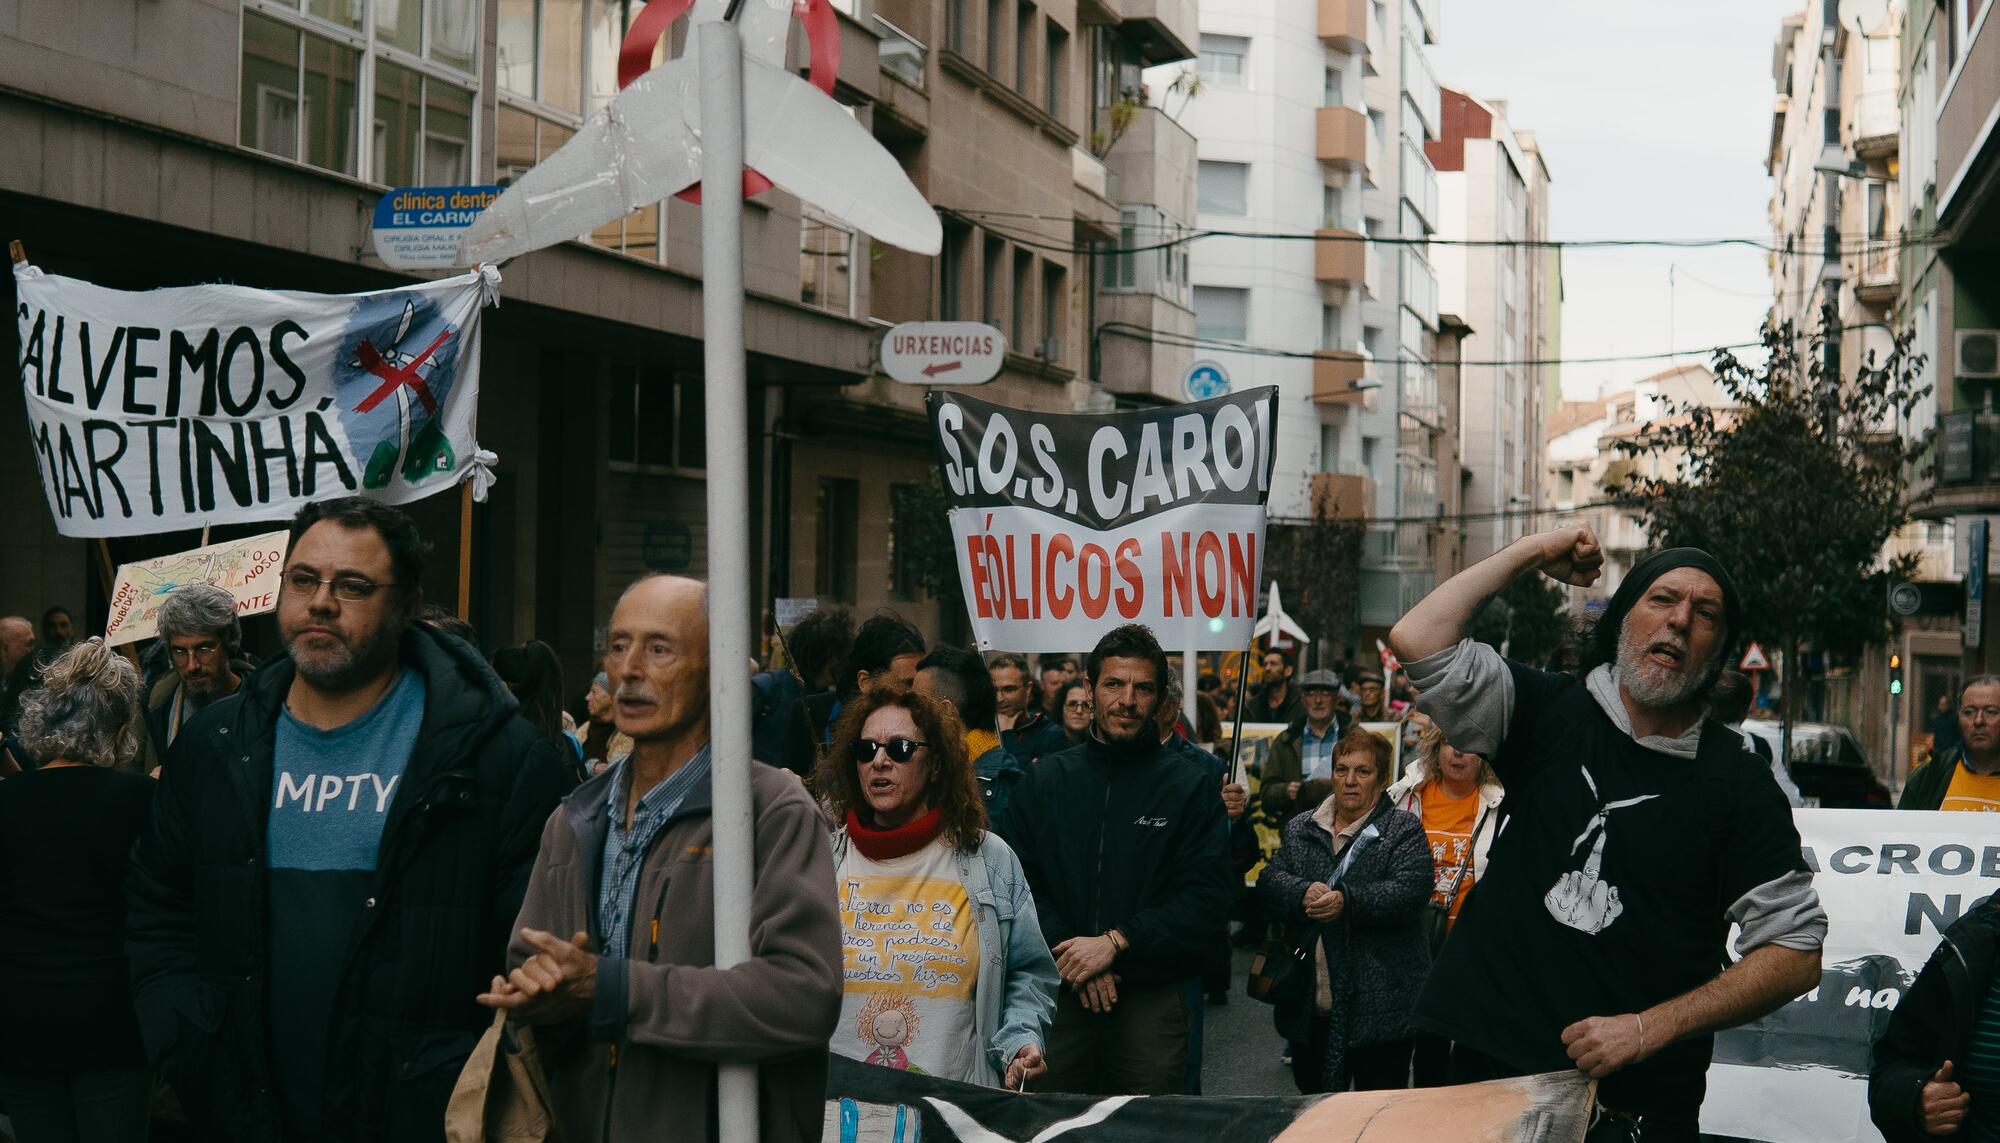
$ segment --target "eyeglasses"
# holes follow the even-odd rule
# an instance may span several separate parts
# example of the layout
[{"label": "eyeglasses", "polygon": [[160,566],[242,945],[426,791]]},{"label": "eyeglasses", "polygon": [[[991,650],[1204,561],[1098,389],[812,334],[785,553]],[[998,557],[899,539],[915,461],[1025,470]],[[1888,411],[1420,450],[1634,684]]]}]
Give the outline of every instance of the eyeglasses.
[{"label": "eyeglasses", "polygon": [[1959,712],[1960,717],[1968,721],[1978,721],[1982,719],[1988,722],[2000,722],[2000,707],[1989,706],[1983,707],[1971,707],[1963,707]]},{"label": "eyeglasses", "polygon": [[857,739],[852,748],[853,759],[858,763],[872,762],[880,751],[886,751],[891,761],[899,765],[908,764],[915,756],[918,750],[930,744],[924,742],[899,736],[880,742],[866,738]]},{"label": "eyeglasses", "polygon": [[176,661],[184,659],[201,659],[206,658],[215,653],[221,647],[218,643],[210,641],[198,644],[192,647],[169,645],[169,658]]},{"label": "eyeglasses", "polygon": [[1092,711],[1092,703],[1085,701],[1073,701],[1064,703],[1064,710],[1077,713],[1088,713]]},{"label": "eyeglasses", "polygon": [[322,584],[330,585],[335,598],[345,602],[365,602],[382,588],[399,586],[392,583],[378,583],[359,576],[321,577],[306,570],[295,570],[285,574],[283,581],[287,590],[299,596],[315,596]]}]

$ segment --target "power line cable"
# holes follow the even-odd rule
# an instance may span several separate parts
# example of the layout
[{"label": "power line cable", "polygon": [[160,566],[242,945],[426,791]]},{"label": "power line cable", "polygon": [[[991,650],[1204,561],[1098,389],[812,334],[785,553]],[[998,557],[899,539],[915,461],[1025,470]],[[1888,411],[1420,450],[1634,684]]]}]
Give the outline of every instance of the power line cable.
[{"label": "power line cable", "polygon": [[[1473,359],[1439,361],[1410,356],[1375,358],[1382,363],[1440,366],[1536,366],[1606,364],[1664,360],[1688,356],[1710,356],[1717,352],[1761,348],[1762,341],[1743,342],[1653,353],[1588,357],[1477,360]],[[1113,321],[1100,324],[1097,328],[1100,333],[1181,348],[1191,348],[1258,356],[1310,360],[1325,360],[1325,350],[1288,350],[1151,329],[1131,323]]]}]

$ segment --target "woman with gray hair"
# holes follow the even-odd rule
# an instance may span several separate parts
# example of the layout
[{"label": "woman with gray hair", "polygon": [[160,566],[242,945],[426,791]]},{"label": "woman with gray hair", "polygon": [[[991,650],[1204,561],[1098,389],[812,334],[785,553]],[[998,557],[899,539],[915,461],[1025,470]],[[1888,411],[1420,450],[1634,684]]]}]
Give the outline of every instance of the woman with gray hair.
[{"label": "woman with gray hair", "polygon": [[47,667],[41,687],[24,694],[18,732],[30,754],[45,760],[39,768],[0,781],[0,934],[0,1013],[0,1092],[18,1142],[122,1143],[145,1139],[153,1086],[132,1005],[124,943],[127,854],[148,821],[154,782],[119,770],[140,747],[140,679],[132,665],[95,638],[76,644]]}]

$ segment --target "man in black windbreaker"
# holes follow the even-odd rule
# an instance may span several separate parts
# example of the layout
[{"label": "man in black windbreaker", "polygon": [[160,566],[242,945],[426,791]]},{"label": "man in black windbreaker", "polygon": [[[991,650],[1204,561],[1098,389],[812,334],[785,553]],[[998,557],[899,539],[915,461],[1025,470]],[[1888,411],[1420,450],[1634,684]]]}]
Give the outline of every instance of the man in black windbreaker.
[{"label": "man in black windbreaker", "polygon": [[1887,1143],[1920,1143],[1924,1140],[1952,1136],[1974,1140],[1990,1138],[2000,1123],[2000,1020],[2000,993],[1995,970],[2000,964],[2000,897],[1975,907],[1944,931],[1940,945],[1897,1005],[1885,1031],[1875,1045],[1869,1084],[1870,1116]]},{"label": "man in black windbreaker", "polygon": [[492,1017],[473,1000],[501,969],[545,821],[573,781],[554,748],[524,721],[498,678],[470,646],[412,621],[420,606],[423,540],[406,514],[375,502],[350,497],[307,505],[294,520],[276,621],[288,652],[188,721],[173,743],[148,829],[135,847],[130,877],[127,945],[137,1013],[148,1053],[178,1093],[199,1138],[237,1143],[399,1143],[442,1139],[445,1104],[470,1050]]},{"label": "man in black windbreaker", "polygon": [[1099,1094],[1172,1094],[1182,1090],[1190,1024],[1186,980],[1198,974],[1231,904],[1226,815],[1214,778],[1161,742],[1154,716],[1168,673],[1167,658],[1150,630],[1128,624],[1107,634],[1088,658],[1087,672],[1094,690],[1091,737],[1083,745],[1044,757],[1018,786],[1000,830],[1020,856],[1064,984],[1048,1040],[1046,1090]]}]

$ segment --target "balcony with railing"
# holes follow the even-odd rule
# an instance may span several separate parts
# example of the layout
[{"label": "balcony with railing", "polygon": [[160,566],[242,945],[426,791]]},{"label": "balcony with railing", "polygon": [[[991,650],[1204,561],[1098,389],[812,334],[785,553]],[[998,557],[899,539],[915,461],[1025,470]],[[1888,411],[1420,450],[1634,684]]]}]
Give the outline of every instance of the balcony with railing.
[{"label": "balcony with railing", "polygon": [[1104,162],[1081,147],[1071,146],[1074,237],[1080,242],[1100,241],[1115,242],[1120,238],[1120,217],[1117,179]]},{"label": "balcony with railing", "polygon": [[1372,5],[1369,0],[1319,0],[1318,15],[1318,35],[1329,47],[1355,55],[1365,55],[1370,49],[1369,30]]},{"label": "balcony with railing", "polygon": [[1902,244],[1895,235],[1866,241],[1853,248],[1857,265],[1852,281],[1857,298],[1868,304],[1881,305],[1894,302],[1898,296]]},{"label": "balcony with railing", "polygon": [[1438,182],[1436,170],[1420,146],[1405,135],[1400,142],[1399,170],[1402,194],[1417,212],[1425,224],[1435,230],[1438,224]]},{"label": "balcony with railing", "polygon": [[1848,144],[1862,159],[1886,157],[1897,153],[1901,128],[1898,95],[1892,78],[1886,86],[1877,86],[1859,93],[1854,101]]},{"label": "balcony with railing", "polygon": [[1324,472],[1314,474],[1311,484],[1311,510],[1315,518],[1346,519],[1365,519],[1373,515],[1376,493],[1374,481],[1360,472]]},{"label": "balcony with railing", "polygon": [[1366,113],[1358,108],[1343,106],[1317,108],[1317,156],[1322,163],[1348,170],[1365,170],[1369,165],[1372,146],[1372,133]]},{"label": "balcony with railing", "polygon": [[1410,30],[1406,28],[1401,47],[1402,87],[1417,108],[1427,138],[1438,138],[1441,130],[1441,88],[1427,56]]},{"label": "balcony with railing", "polygon": [[2000,413],[1989,413],[1974,409],[1939,412],[1929,452],[1935,463],[1927,469],[1929,479],[1912,482],[1913,514],[1922,518],[1947,519],[1955,516],[2000,513]]},{"label": "balcony with railing", "polygon": [[1406,246],[1399,249],[1401,262],[1403,287],[1402,304],[1422,319],[1427,326],[1435,330],[1438,322],[1438,288],[1435,273],[1429,263],[1415,248]]},{"label": "balcony with railing", "polygon": [[1141,56],[1148,65],[1167,63],[1190,58],[1196,54],[1200,36],[1198,0],[1113,0],[1119,13],[1121,32],[1138,46]]},{"label": "balcony with railing", "polygon": [[889,20],[876,14],[873,24],[879,37],[877,48],[880,73],[893,81],[878,84],[874,112],[874,134],[886,142],[921,142],[928,134],[929,104],[926,83],[928,55],[926,45]]},{"label": "balcony with railing", "polygon": [[1111,179],[1112,201],[1122,204],[1141,203],[1154,205],[1177,223],[1196,217],[1196,141],[1187,129],[1156,106],[1142,106],[1132,110],[1122,130],[1113,130],[1110,109],[1100,109],[1096,129],[1112,141],[1105,151],[1104,160]]},{"label": "balcony with railing", "polygon": [[1373,364],[1364,346],[1357,342],[1343,342],[1314,351],[1313,359],[1313,399],[1316,404],[1356,407],[1366,410],[1374,407],[1373,392],[1380,387],[1373,375]]},{"label": "balcony with railing", "polygon": [[1368,244],[1359,229],[1358,220],[1330,219],[1327,225],[1317,230],[1314,246],[1315,279],[1324,284],[1339,286],[1351,290],[1362,286],[1366,280]]}]

